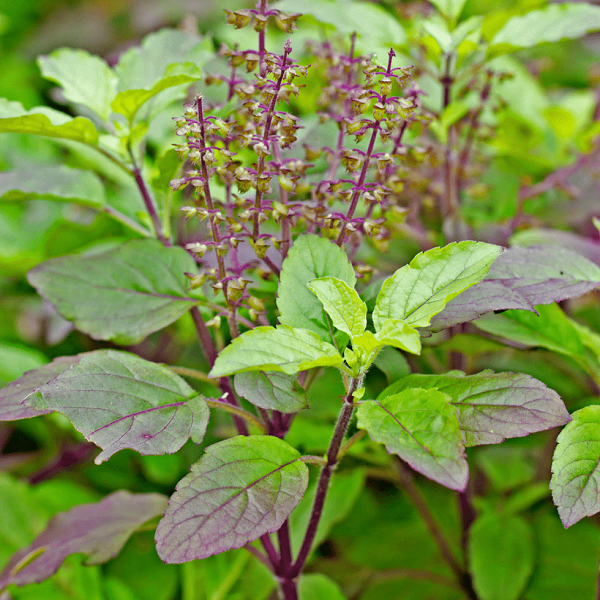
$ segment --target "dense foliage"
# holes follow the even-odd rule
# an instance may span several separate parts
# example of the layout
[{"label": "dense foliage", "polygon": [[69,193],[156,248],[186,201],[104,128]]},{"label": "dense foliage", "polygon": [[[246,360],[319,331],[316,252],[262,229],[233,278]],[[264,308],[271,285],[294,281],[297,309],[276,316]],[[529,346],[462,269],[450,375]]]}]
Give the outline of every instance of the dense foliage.
[{"label": "dense foliage", "polygon": [[[508,2],[449,0],[413,3],[330,0],[259,0],[254,8],[238,3],[201,35],[193,25],[160,29],[108,60],[86,50],[63,47],[37,58],[37,67],[53,88],[12,87],[0,101],[0,256],[3,318],[0,327],[0,599],[82,598],[103,600],[334,599],[543,600],[592,598],[598,586],[599,533],[593,517],[600,511],[600,350],[598,196],[600,113],[599,54],[600,7],[585,3]],[[7,51],[32,14],[12,8],[4,18]]]}]

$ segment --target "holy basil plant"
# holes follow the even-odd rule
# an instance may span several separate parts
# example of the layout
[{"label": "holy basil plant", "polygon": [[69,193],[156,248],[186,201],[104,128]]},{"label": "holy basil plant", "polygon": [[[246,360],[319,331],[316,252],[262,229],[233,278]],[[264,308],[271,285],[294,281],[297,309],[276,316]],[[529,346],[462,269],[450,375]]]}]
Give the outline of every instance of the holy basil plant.
[{"label": "holy basil plant", "polygon": [[[259,326],[238,336],[220,352],[208,377],[217,380],[234,375],[235,391],[260,411],[270,411],[287,420],[308,406],[298,374],[323,367],[336,368],[346,388],[325,457],[303,455],[278,435],[268,435],[263,422],[240,407],[200,395],[172,370],[124,351],[98,350],[60,359],[26,374],[1,392],[3,419],[24,418],[55,411],[67,417],[78,431],[102,449],[95,462],[100,463],[125,447],[145,455],[174,454],[190,439],[199,445],[206,431],[210,408],[223,408],[249,423],[251,432],[211,444],[171,496],[155,533],[158,555],[167,563],[188,562],[261,541],[284,591],[293,590],[313,547],[332,476],[337,464],[360,434],[343,443],[355,415],[357,428],[416,471],[452,490],[464,491],[469,477],[466,447],[497,442],[569,423],[570,417],[557,394],[529,375],[485,371],[472,376],[456,370],[440,375],[408,375],[395,380],[376,398],[365,397],[365,379],[381,351],[388,346],[413,355],[421,353],[421,332],[427,335],[436,317],[469,290],[475,307],[482,304],[472,293],[500,272],[494,265],[512,253],[489,243],[465,241],[423,252],[380,284],[371,310],[356,290],[353,267],[338,245],[316,235],[298,236],[282,266],[278,298],[279,326]],[[30,280],[82,329],[106,338],[133,339],[174,319],[197,302],[181,283],[181,270],[189,267],[185,253],[148,241],[131,243],[103,255],[54,259],[31,271]],[[581,412],[560,436],[552,490],[566,525],[597,510],[597,501],[588,484],[581,490],[571,470],[582,462],[581,452],[573,447],[575,439],[585,439],[586,424],[595,422],[591,407]],[[90,560],[99,561],[86,540],[96,535],[91,528],[76,544],[69,542],[69,530],[52,524],[21,558],[17,556],[2,573],[3,586],[38,581],[57,569],[68,550],[89,553]],[[278,557],[268,534],[288,535],[289,518],[307,491],[310,463],[320,469],[310,515],[296,556]],[[140,331],[132,300],[137,308],[153,314]],[[84,302],[83,291],[97,287],[101,293]],[[156,256],[150,272],[141,257]],[[110,317],[111,312],[123,315],[116,321]],[[598,453],[590,446],[590,461]]]}]

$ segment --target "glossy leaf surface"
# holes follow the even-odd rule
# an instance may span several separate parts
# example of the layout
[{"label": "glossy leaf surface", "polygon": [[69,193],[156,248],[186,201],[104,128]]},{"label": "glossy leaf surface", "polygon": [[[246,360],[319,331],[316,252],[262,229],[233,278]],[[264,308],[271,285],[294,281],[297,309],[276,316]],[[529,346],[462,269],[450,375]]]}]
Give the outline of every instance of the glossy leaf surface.
[{"label": "glossy leaf surface", "polygon": [[434,249],[418,255],[408,264],[385,281],[377,298],[373,319],[376,329],[380,329],[386,319],[392,318],[406,321],[410,326],[423,327],[429,325],[431,318],[442,310],[450,300],[481,280],[487,273],[492,263],[503,252],[501,247],[479,242],[465,241]]},{"label": "glossy leaf surface", "polygon": [[466,376],[458,370],[439,375],[427,375],[413,374],[399,380],[381,392],[380,399],[409,388],[436,389],[450,396],[452,405],[457,409],[461,429],[465,435],[466,446],[501,443],[507,438],[520,437],[539,431],[566,424],[570,421],[570,417],[559,395],[541,382],[526,374],[483,372],[474,375]]},{"label": "glossy leaf surface", "polygon": [[179,482],[156,532],[157,551],[162,560],[168,563],[180,563],[207,557],[234,548],[239,548],[268,532],[276,531],[302,498],[308,484],[308,467],[300,459],[300,454],[286,442],[272,436],[237,436],[208,447],[204,455],[192,468],[192,472]]},{"label": "glossy leaf surface", "polygon": [[106,497],[99,503],[79,505],[52,518],[46,529],[31,544],[14,555],[0,576],[0,589],[9,584],[23,585],[34,582],[41,582],[54,574],[67,556],[80,553],[86,555],[86,563],[90,565],[100,564],[117,555],[131,534],[147,521],[161,514],[165,507],[167,498],[161,494],[132,494],[126,491],[118,491]]},{"label": "glossy leaf surface", "polygon": [[195,271],[196,267],[192,258],[184,249],[175,247],[166,248],[157,240],[134,240],[107,252],[91,256],[77,255],[61,257],[49,260],[36,267],[28,273],[28,279],[40,294],[52,302],[63,317],[74,322],[75,326],[95,339],[112,340],[122,344],[134,343],[173,322],[190,309],[197,301],[187,295],[188,280],[183,273]]},{"label": "glossy leaf surface", "polygon": [[451,397],[434,389],[428,390],[411,388],[377,401],[365,401],[360,404],[358,410],[358,428],[367,430],[374,442],[384,443],[388,452],[396,454],[414,469],[440,484],[455,490],[463,490],[467,484],[468,468],[456,409],[450,403]]},{"label": "glossy leaf surface", "polygon": [[352,338],[359,336],[365,331],[366,326],[367,306],[360,298],[356,291],[343,281],[333,276],[313,280],[308,283],[308,287],[317,297],[330,317],[335,328],[345,332]]},{"label": "glossy leaf surface", "polygon": [[551,486],[553,498],[564,526],[569,527],[584,517],[593,515],[600,511],[600,405],[590,405],[574,413],[572,422],[567,425],[559,435],[556,449],[553,457]]},{"label": "glossy leaf surface", "polygon": [[81,355],[78,362],[40,388],[24,402],[37,410],[55,410],[66,416],[85,437],[103,449],[96,459],[99,464],[123,448],[129,448],[144,454],[173,454],[190,438],[196,443],[201,443],[208,423],[209,411],[205,401],[181,378],[168,369],[128,353],[106,350]]},{"label": "glossy leaf surface", "polygon": [[248,371],[236,374],[234,381],[236,393],[246,399],[254,405],[264,409],[277,410],[284,413],[293,413],[308,407],[307,394],[297,381],[295,377],[279,372]]},{"label": "glossy leaf surface", "polygon": [[219,355],[210,373],[210,377],[219,377],[245,371],[279,371],[290,375],[305,370],[319,366],[337,366],[342,364],[342,358],[333,345],[323,342],[315,332],[304,329],[295,329],[286,326],[272,327],[261,326],[249,331],[234,339]]}]

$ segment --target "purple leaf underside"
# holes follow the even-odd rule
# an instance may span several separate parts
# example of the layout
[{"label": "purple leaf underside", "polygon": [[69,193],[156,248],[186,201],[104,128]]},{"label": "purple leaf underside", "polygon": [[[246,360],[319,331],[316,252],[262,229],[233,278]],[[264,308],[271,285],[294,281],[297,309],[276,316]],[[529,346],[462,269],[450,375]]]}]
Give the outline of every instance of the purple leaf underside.
[{"label": "purple leaf underside", "polygon": [[204,456],[192,468],[192,472],[179,482],[156,532],[157,549],[162,561],[169,563],[181,563],[203,558],[234,548],[239,548],[268,532],[276,532],[303,497],[308,483],[308,468],[296,450],[280,439],[269,436],[238,436],[208,447]]},{"label": "purple leaf underside", "polygon": [[171,454],[179,450],[189,438],[197,444],[202,441],[208,422],[209,410],[205,401],[181,378],[165,367],[130,354],[111,350],[103,350],[82,355],[77,363],[37,390],[25,402],[34,408],[55,410],[66,416],[86,438],[103,449],[95,460],[98,464],[122,449],[129,448],[146,455]]},{"label": "purple leaf underside", "polygon": [[45,580],[56,572],[66,557],[73,554],[80,553],[87,555],[86,564],[101,564],[118,554],[129,537],[145,522],[161,514],[165,507],[167,499],[161,494],[132,494],[126,491],[118,491],[104,498],[101,502],[81,505],[53,517],[45,530],[27,547],[16,553],[0,575],[0,590],[11,583],[20,586]]},{"label": "purple leaf underside", "polygon": [[568,249],[549,245],[524,248],[510,248],[496,259],[483,281],[470,288],[449,302],[441,313],[432,318],[430,330],[436,332],[462,322],[471,321],[489,312],[512,309],[522,309],[535,312],[534,306],[546,304],[580,296],[600,286],[600,268],[584,257]]},{"label": "purple leaf underside", "polygon": [[457,409],[461,429],[464,433],[466,446],[470,446],[501,443],[508,438],[522,437],[537,432],[564,425],[571,419],[559,395],[541,382],[528,375],[519,373],[495,373],[491,371],[484,371],[475,375],[465,376],[463,372],[457,371],[439,375],[410,375],[387,387],[380,397],[387,396],[409,388],[436,389],[450,396],[452,405]]},{"label": "purple leaf underside", "polygon": [[34,409],[21,403],[39,387],[46,384],[73,364],[77,363],[81,355],[66,357],[60,357],[45,365],[36,369],[28,371],[14,381],[10,383],[0,391],[0,421],[9,421],[35,417],[39,415],[51,413],[51,409]]}]

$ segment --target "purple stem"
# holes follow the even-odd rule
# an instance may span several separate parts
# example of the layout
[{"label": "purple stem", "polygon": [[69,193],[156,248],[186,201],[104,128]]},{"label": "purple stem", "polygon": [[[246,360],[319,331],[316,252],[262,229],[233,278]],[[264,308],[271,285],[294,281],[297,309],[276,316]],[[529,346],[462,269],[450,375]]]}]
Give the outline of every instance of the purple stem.
[{"label": "purple stem", "polygon": [[[141,194],[148,213],[152,221],[157,237],[165,247],[171,246],[171,242],[164,236],[162,224],[155,207],[144,180],[141,174],[140,168],[133,162],[134,166],[133,173],[136,183]],[[133,154],[131,153],[132,162],[133,160]]]},{"label": "purple stem", "polygon": [[327,461],[320,472],[314,503],[305,535],[297,559],[288,575],[288,579],[295,578],[301,573],[312,547],[322,513],[329,483],[333,472],[338,461],[338,454],[345,435],[354,409],[353,394],[361,384],[361,380],[357,378],[352,378],[344,400],[342,408],[327,453]]}]

